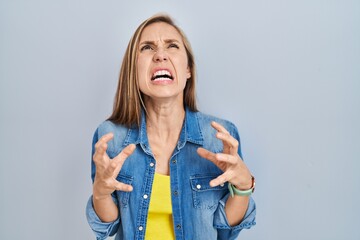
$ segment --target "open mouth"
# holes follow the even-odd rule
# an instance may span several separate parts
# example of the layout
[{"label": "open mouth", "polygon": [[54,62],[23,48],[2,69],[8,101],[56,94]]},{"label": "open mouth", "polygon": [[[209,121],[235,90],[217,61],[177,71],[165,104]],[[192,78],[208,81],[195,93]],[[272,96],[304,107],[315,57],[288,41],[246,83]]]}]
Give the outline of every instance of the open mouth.
[{"label": "open mouth", "polygon": [[166,70],[158,70],[160,71],[156,71],[153,75],[151,79],[152,81],[167,80],[172,80],[174,79],[170,72]]}]

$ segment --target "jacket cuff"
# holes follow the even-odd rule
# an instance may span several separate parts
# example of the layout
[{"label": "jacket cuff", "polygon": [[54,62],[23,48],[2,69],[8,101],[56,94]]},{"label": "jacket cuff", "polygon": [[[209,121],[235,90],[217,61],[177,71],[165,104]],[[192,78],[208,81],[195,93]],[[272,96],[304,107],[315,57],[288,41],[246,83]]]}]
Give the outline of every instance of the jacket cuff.
[{"label": "jacket cuff", "polygon": [[236,231],[240,232],[243,229],[248,229],[252,227],[252,226],[256,224],[255,220],[256,212],[256,206],[254,200],[250,196],[248,207],[243,219],[239,224],[234,226],[230,226],[226,217],[225,208],[225,204],[229,196],[229,194],[227,194],[220,200],[219,205],[215,213],[214,223],[214,227],[218,229],[227,229],[232,231]]},{"label": "jacket cuff", "polygon": [[[116,233],[120,220],[120,215],[115,221],[111,222],[102,222],[96,213],[94,209],[93,204],[92,195],[87,202],[86,211],[87,220],[91,228],[95,234],[97,240],[103,240],[110,236],[114,235]],[[113,200],[116,204],[118,202],[117,201],[113,196]]]}]

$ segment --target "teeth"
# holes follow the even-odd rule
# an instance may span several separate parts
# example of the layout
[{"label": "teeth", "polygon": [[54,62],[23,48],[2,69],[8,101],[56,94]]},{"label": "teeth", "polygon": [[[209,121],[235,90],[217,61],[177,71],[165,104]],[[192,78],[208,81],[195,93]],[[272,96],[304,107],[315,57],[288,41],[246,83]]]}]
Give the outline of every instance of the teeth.
[{"label": "teeth", "polygon": [[169,71],[165,70],[158,70],[160,71],[156,71],[153,75],[153,77],[159,76],[162,75],[167,75],[171,77],[171,75]]}]

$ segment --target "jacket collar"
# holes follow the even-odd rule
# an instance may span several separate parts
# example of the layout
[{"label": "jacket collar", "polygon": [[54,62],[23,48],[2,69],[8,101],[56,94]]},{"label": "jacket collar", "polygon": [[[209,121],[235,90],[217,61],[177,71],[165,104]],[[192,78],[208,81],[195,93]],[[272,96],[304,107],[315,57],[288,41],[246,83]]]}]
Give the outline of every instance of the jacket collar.
[{"label": "jacket collar", "polygon": [[[197,112],[192,112],[186,107],[185,118],[178,143],[177,148],[182,149],[187,141],[199,145],[203,145],[203,137],[200,126]],[[140,127],[134,127],[129,129],[123,145],[127,145],[132,143],[136,144],[140,144],[144,151],[150,154],[151,152],[148,140],[146,129],[146,116],[144,111],[142,111]]]}]

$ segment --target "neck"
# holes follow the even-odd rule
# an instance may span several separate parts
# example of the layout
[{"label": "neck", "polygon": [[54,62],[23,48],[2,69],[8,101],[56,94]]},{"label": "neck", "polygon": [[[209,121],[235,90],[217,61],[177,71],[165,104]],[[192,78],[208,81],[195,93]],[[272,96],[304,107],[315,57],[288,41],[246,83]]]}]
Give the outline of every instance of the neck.
[{"label": "neck", "polygon": [[185,115],[185,110],[182,104],[176,103],[168,103],[156,104],[147,102],[146,106],[147,114],[146,113],[147,123],[147,130],[153,134],[157,135],[160,137],[165,137],[170,135],[174,133],[179,133],[182,127]]}]

